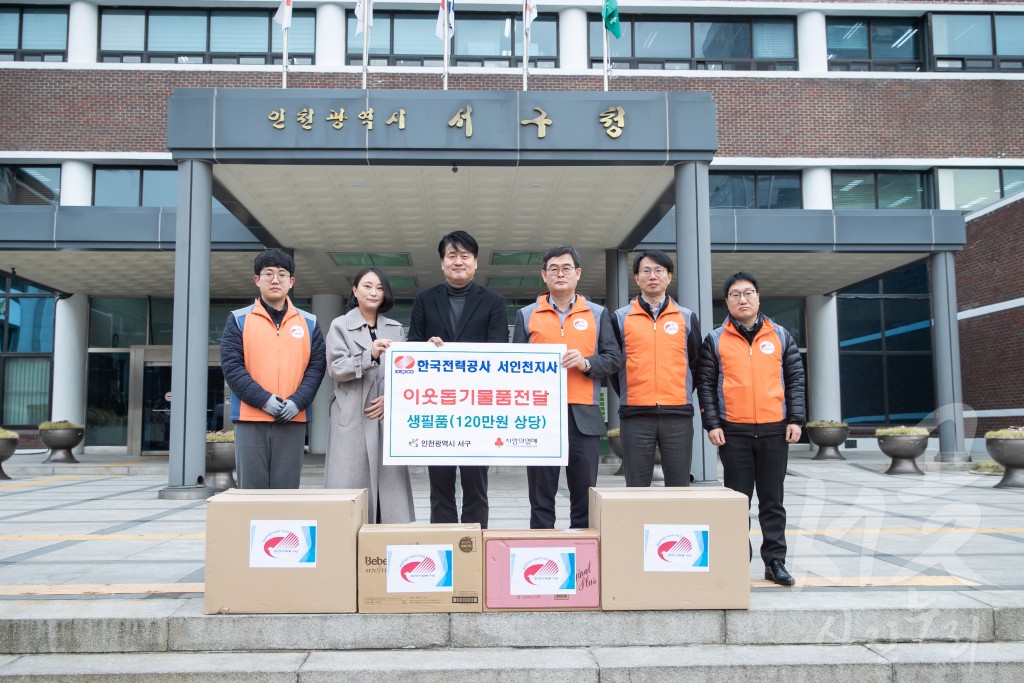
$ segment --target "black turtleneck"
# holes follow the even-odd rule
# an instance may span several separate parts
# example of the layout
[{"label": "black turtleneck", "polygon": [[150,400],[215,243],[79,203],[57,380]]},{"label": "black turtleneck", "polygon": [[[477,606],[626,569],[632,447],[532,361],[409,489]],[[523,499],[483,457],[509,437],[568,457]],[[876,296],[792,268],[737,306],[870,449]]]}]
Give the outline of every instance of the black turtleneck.
[{"label": "black turtleneck", "polygon": [[457,328],[459,320],[463,312],[468,295],[473,282],[472,281],[461,287],[456,287],[446,281],[447,290],[453,330]]}]

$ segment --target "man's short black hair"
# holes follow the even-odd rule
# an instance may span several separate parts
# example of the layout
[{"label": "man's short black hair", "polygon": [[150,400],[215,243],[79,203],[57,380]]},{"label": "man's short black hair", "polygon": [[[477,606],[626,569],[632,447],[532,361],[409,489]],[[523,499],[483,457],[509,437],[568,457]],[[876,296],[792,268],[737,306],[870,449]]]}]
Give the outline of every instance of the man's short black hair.
[{"label": "man's short black hair", "polygon": [[543,268],[546,269],[548,261],[553,258],[565,255],[570,255],[572,256],[575,268],[580,268],[580,258],[578,252],[570,245],[563,245],[550,248],[545,254],[543,258]]},{"label": "man's short black hair", "polygon": [[[381,282],[383,289],[383,300],[378,310],[379,313],[385,313],[393,308],[395,302],[393,294],[387,277],[382,270],[375,266],[365,267],[358,271],[352,281],[354,287],[358,287],[364,276],[371,272],[377,275]],[[349,304],[349,309],[355,308],[359,305],[354,292],[350,295]]]},{"label": "man's short black hair", "polygon": [[640,252],[636,257],[633,264],[633,271],[634,275],[639,275],[640,264],[643,259],[647,258],[653,261],[659,266],[664,267],[671,275],[673,272],[673,263],[670,256],[663,251],[653,249]]},{"label": "man's short black hair", "polygon": [[724,297],[728,298],[730,288],[738,281],[748,281],[752,284],[755,291],[759,293],[759,284],[756,278],[748,272],[741,271],[735,273],[727,278],[723,287],[723,293]]},{"label": "man's short black hair", "polygon": [[459,230],[448,233],[442,237],[438,245],[439,258],[444,259],[449,246],[457,250],[461,249],[471,252],[475,259],[478,255],[479,248],[477,241],[466,231]]},{"label": "man's short black hair", "polygon": [[264,269],[271,267],[282,268],[288,271],[290,276],[294,276],[295,272],[295,264],[294,260],[289,254],[277,249],[270,249],[260,253],[254,260],[254,275],[260,275]]}]

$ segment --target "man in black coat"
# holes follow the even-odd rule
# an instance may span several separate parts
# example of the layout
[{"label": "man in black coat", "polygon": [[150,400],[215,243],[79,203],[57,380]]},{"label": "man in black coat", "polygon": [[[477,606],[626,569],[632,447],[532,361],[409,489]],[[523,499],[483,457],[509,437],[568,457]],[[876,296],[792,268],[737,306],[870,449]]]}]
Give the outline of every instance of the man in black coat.
[{"label": "man in black coat", "polygon": [[[509,338],[504,297],[474,282],[479,246],[469,233],[459,230],[444,235],[439,242],[438,249],[445,283],[417,292],[412,310],[408,341],[429,341],[439,346],[445,342],[490,343],[507,343]],[[431,523],[452,523],[460,521],[455,496],[456,466],[429,466]],[[484,466],[459,466],[463,496],[462,523],[476,522],[487,528],[489,508],[487,494],[488,467]]]}]

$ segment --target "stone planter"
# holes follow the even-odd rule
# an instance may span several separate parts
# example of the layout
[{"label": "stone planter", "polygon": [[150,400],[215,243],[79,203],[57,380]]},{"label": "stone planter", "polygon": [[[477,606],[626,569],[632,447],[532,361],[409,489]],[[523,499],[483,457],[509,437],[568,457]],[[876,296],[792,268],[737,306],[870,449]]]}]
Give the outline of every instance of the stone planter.
[{"label": "stone planter", "polygon": [[916,464],[916,458],[926,451],[928,440],[928,435],[909,435],[902,434],[896,435],[876,436],[881,451],[892,459],[892,465],[883,473],[890,475],[925,475]]},{"label": "stone planter", "polygon": [[205,483],[207,487],[214,491],[221,491],[238,487],[233,475],[236,466],[234,442],[206,442],[206,472]]},{"label": "stone planter", "polygon": [[986,449],[993,460],[1005,467],[1005,472],[1002,479],[993,487],[998,488],[1024,488],[1024,439],[1015,439],[991,438],[986,440]]},{"label": "stone planter", "polygon": [[49,457],[43,463],[67,463],[76,464],[80,462],[73,455],[71,450],[79,444],[84,437],[84,428],[62,428],[60,429],[41,429],[39,433],[41,441],[50,449]]},{"label": "stone planter", "polygon": [[841,426],[815,427],[806,427],[808,439],[819,448],[812,460],[845,460],[838,447],[846,442],[849,432],[849,426]]},{"label": "stone planter", "polygon": [[11,457],[17,448],[19,440],[18,438],[0,438],[0,480],[8,480],[12,478],[3,471],[2,463]]}]

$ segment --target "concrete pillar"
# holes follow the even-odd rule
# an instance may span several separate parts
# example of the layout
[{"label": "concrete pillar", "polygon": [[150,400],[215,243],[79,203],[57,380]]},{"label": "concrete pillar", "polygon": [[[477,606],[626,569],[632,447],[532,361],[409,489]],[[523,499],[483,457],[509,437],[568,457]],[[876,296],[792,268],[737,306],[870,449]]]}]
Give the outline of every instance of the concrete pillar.
[{"label": "concrete pillar", "polygon": [[68,28],[67,63],[96,63],[98,58],[99,16],[98,6],[94,2],[83,0],[73,0],[69,5]]},{"label": "concrete pillar", "polygon": [[842,420],[841,405],[837,300],[834,295],[811,295],[806,298],[807,328],[808,333],[807,346],[807,368],[808,420]]},{"label": "concrete pillar", "polygon": [[828,167],[812,167],[803,170],[801,183],[803,204],[803,209],[828,210],[833,210],[833,201],[831,171]]},{"label": "concrete pillar", "polygon": [[[711,252],[710,247],[710,212],[707,162],[689,162],[675,166],[675,196],[677,276],[677,301],[696,313],[704,331],[713,328]],[[717,481],[717,450],[712,446],[700,424],[699,417],[695,415],[692,472],[696,481],[708,483]],[[691,398],[697,406],[696,393]]]},{"label": "concrete pillar", "polygon": [[797,39],[799,66],[801,72],[828,72],[826,21],[824,13],[820,11],[806,11],[797,15]]},{"label": "concrete pillar", "polygon": [[209,497],[211,490],[204,485],[207,386],[209,343],[208,338],[209,316],[212,201],[212,166],[208,161],[179,161],[175,261],[172,361],[173,365],[168,486],[159,492],[159,498],[186,499]]},{"label": "concrete pillar", "polygon": [[559,66],[563,69],[581,70],[589,68],[588,43],[588,26],[586,10],[582,8],[566,8],[559,12],[558,32],[559,36]]},{"label": "concrete pillar", "polygon": [[[329,414],[330,402],[333,390],[333,382],[328,374],[325,374],[322,384],[311,407],[311,419],[309,435],[309,452],[319,454],[327,452],[330,419]],[[325,339],[330,329],[332,321],[344,312],[344,298],[338,295],[330,294],[313,294],[312,299],[312,312],[316,317]]]},{"label": "concrete pillar", "polygon": [[[53,387],[50,418],[54,421],[67,420],[84,425],[86,420],[89,299],[85,293],[76,293],[67,298],[59,298],[56,303],[55,314],[53,363]],[[73,450],[77,455],[84,450],[84,441]]]},{"label": "concrete pillar", "polygon": [[337,67],[345,65],[345,56],[347,48],[347,31],[345,10],[341,3],[333,2],[326,2],[317,7],[316,14],[316,44],[315,61],[317,66]]},{"label": "concrete pillar", "polygon": [[930,268],[933,321],[933,352],[937,409],[936,413],[939,424],[939,461],[964,461],[970,459],[965,447],[956,293],[956,284],[953,252],[944,251],[935,253],[930,257]]},{"label": "concrete pillar", "polygon": [[75,160],[68,160],[61,163],[60,195],[59,204],[63,206],[88,206],[92,204],[93,181],[93,168],[91,163]]}]

